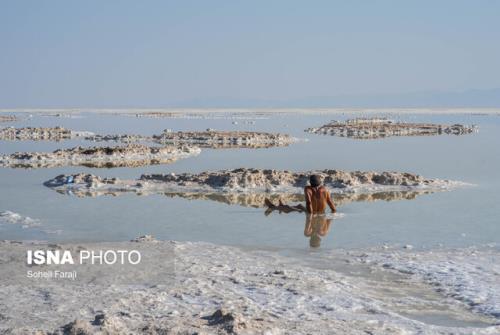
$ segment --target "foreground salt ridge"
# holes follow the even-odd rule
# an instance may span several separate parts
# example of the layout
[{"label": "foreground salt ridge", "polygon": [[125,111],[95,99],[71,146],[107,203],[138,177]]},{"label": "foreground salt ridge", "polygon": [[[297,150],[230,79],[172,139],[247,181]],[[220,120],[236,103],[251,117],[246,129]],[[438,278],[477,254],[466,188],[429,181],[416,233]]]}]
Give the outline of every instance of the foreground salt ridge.
[{"label": "foreground salt ridge", "polygon": [[105,167],[131,167],[160,164],[167,164],[179,159],[185,158],[199,154],[201,150],[196,147],[184,146],[174,147],[176,146],[153,147],[137,144],[128,144],[130,145],[111,147],[76,147],[68,149],[62,149],[56,150],[50,153],[46,152],[20,152],[8,155],[4,155],[0,156],[0,167],[23,168],[44,168],[64,166],[83,166],[100,168]]},{"label": "foreground salt ridge", "polygon": [[383,118],[358,118],[344,121],[333,121],[320,127],[314,128],[309,128],[305,130],[306,132],[343,137],[347,137],[357,139],[374,139],[395,136],[418,136],[453,135],[460,135],[469,134],[478,130],[477,126],[468,126],[459,124],[447,125],[424,123],[419,123],[397,122]]},{"label": "foreground salt ridge", "polygon": [[84,195],[88,193],[92,195],[132,192],[141,194],[158,193],[251,193],[301,193],[303,189],[308,183],[308,179],[311,174],[316,174],[322,177],[324,184],[334,193],[371,193],[397,191],[429,191],[446,190],[451,188],[465,185],[465,183],[455,181],[436,179],[427,179],[416,174],[397,172],[363,172],[359,171],[349,172],[337,170],[325,170],[302,172],[298,172],[244,168],[231,170],[210,171],[197,174],[184,173],[180,174],[144,174],[137,180],[122,180],[115,178],[103,178],[90,174],[79,173],[81,174],[60,175],[43,183],[48,187],[62,193],[69,192]]},{"label": "foreground salt ridge", "polygon": [[[498,249],[474,250],[474,256],[471,250],[411,251],[378,249],[364,250],[335,250],[310,256],[325,261],[321,267],[309,265],[309,261],[265,251],[249,250],[203,243],[155,241],[151,236],[145,236],[128,243],[116,243],[115,247],[129,249],[141,246],[161,251],[174,245],[176,264],[176,282],[167,285],[135,286],[106,284],[65,285],[43,281],[28,285],[8,285],[0,283],[0,312],[2,319],[0,331],[17,334],[30,333],[39,330],[39,334],[62,333],[97,334],[152,333],[184,334],[188,333],[249,334],[305,334],[367,334],[494,334],[499,333],[498,318],[471,311],[471,306],[454,297],[452,292],[440,291],[417,276],[401,272],[396,277],[388,279],[375,274],[394,271],[376,260],[396,256],[403,260],[425,265],[435,260],[459,261],[457,266],[471,259],[475,266],[484,266],[483,276],[475,278],[477,282],[468,282],[454,287],[459,290],[470,285],[491,292],[498,291],[500,282],[495,280],[498,270],[489,266],[491,261],[498,258]],[[438,326],[418,321],[418,313],[429,311],[448,315],[459,320],[482,326]],[[3,265],[3,271],[9,271],[25,259],[23,254],[16,258],[16,250],[23,250],[19,243],[0,242],[0,253],[12,255]],[[49,247],[67,250],[86,248],[86,244],[64,244]],[[399,294],[391,298],[384,290],[388,284]],[[379,292],[372,290],[381,281],[385,283]],[[474,271],[473,267],[466,266],[458,270]],[[438,267],[429,267],[430,272],[439,272]]]}]

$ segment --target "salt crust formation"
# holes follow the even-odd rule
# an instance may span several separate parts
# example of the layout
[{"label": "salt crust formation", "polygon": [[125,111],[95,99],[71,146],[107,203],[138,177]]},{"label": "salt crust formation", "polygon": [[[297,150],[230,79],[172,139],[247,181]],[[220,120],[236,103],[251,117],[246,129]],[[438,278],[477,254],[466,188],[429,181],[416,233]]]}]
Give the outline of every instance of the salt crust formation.
[{"label": "salt crust formation", "polygon": [[391,120],[382,118],[359,118],[343,121],[333,121],[320,127],[306,129],[306,132],[318,134],[328,135],[358,139],[374,139],[395,136],[430,136],[447,134],[450,135],[460,135],[469,134],[477,130],[477,126],[467,126],[459,124],[449,125],[422,123],[395,122]]},{"label": "salt crust formation", "polygon": [[0,156],[0,167],[23,168],[44,168],[64,166],[83,166],[101,168],[124,167],[134,167],[147,165],[164,164],[170,163],[178,159],[189,157],[200,153],[200,149],[196,147],[184,146],[174,146],[152,147],[139,144],[130,144],[125,146],[107,147],[76,147],[68,149],[59,149],[52,152],[19,152],[8,155]]},{"label": "salt crust formation", "polygon": [[23,141],[27,140],[38,141],[59,141],[73,139],[84,139],[88,141],[99,142],[115,142],[128,143],[145,142],[174,145],[194,145],[206,148],[263,148],[277,146],[286,146],[298,140],[286,134],[248,131],[220,131],[212,129],[208,129],[204,131],[180,131],[174,132],[169,129],[164,130],[161,134],[149,136],[144,135],[128,134],[101,135],[83,131],[74,131],[60,127],[25,127],[21,128],[7,127],[0,130],[0,140]]},{"label": "salt crust formation", "polygon": [[44,185],[58,192],[82,196],[117,195],[123,193],[131,192],[139,195],[156,194],[164,194],[168,196],[177,196],[193,199],[208,199],[233,204],[255,207],[261,207],[265,197],[279,198],[285,202],[302,200],[303,187],[308,184],[308,179],[311,174],[317,174],[321,176],[325,185],[332,191],[340,202],[403,199],[410,199],[420,194],[449,189],[464,184],[456,181],[436,179],[428,179],[415,174],[399,172],[363,172],[359,171],[349,172],[337,170],[327,170],[300,172],[244,168],[231,170],[209,171],[193,174],[189,173],[177,174],[143,174],[138,180],[123,180],[116,178],[104,178],[91,174],[82,173],[58,176],[45,182]]}]

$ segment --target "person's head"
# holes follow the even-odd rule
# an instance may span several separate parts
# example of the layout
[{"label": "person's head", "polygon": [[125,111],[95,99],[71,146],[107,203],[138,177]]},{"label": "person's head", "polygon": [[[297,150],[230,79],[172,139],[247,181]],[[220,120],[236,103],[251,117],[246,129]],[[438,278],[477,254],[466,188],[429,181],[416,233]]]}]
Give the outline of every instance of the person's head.
[{"label": "person's head", "polygon": [[321,185],[321,180],[320,176],[316,175],[311,175],[309,179],[310,185],[313,187],[317,187]]}]

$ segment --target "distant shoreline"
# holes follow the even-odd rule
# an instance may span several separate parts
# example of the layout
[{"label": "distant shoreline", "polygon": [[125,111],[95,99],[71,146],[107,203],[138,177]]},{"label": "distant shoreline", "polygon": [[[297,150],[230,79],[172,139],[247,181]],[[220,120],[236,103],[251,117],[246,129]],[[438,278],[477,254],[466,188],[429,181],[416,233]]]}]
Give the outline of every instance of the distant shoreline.
[{"label": "distant shoreline", "polygon": [[474,108],[470,107],[458,108],[406,108],[402,107],[400,108],[0,108],[0,113],[52,113],[69,114],[73,113],[128,114],[146,113],[150,112],[159,113],[173,113],[177,114],[192,113],[197,113],[201,114],[206,113],[257,113],[274,114],[287,113],[308,114],[314,115],[321,114],[356,114],[371,113],[402,114],[484,114],[491,115],[500,114],[500,108]]}]

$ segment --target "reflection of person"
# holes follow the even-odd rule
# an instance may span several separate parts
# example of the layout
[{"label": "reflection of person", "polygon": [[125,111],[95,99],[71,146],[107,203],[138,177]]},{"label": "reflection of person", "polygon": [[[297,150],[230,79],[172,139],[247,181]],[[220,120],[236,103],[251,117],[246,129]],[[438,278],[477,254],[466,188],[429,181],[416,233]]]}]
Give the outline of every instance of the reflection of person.
[{"label": "reflection of person", "polygon": [[315,215],[307,213],[306,216],[306,221],[304,230],[304,234],[306,237],[310,237],[309,243],[311,248],[316,248],[320,247],[321,241],[321,237],[326,236],[329,231],[332,220],[331,218],[329,219],[324,215]]},{"label": "reflection of person", "polygon": [[312,214],[320,214],[324,213],[327,205],[328,205],[333,213],[335,213],[336,209],[331,197],[330,193],[321,182],[321,178],[317,175],[311,175],[309,181],[311,186],[305,186],[304,191],[306,202],[306,208],[301,204],[293,206],[283,204],[280,200],[278,205],[273,204],[267,197],[264,202],[268,209],[268,211],[276,210],[287,213],[296,211],[299,212],[306,212]]}]

